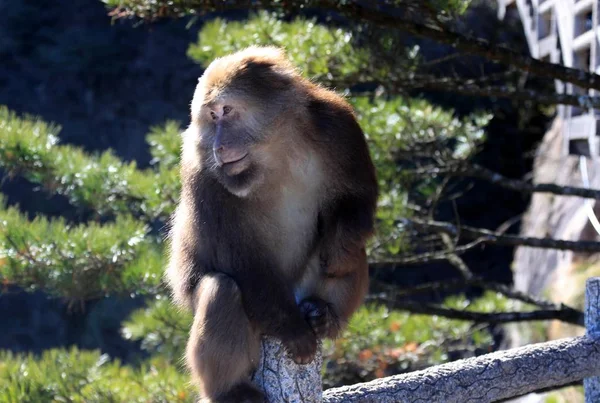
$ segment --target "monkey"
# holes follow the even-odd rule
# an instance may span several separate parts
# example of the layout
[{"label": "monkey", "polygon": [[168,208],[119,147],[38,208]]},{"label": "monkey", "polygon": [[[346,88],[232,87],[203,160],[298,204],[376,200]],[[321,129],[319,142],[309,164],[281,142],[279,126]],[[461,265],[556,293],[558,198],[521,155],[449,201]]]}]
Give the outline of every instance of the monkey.
[{"label": "monkey", "polygon": [[337,94],[303,77],[280,48],[254,46],[212,61],[199,79],[191,104],[191,122],[182,135],[180,176],[182,187],[169,232],[169,253],[166,278],[175,303],[192,310],[193,322],[186,348],[185,360],[203,402],[262,402],[265,396],[249,381],[260,357],[261,337],[267,335],[279,339],[295,362],[305,365],[315,357],[318,339],[337,337],[364,299],[369,284],[366,242],[373,233],[378,192],[377,178],[366,139],[350,104]]}]

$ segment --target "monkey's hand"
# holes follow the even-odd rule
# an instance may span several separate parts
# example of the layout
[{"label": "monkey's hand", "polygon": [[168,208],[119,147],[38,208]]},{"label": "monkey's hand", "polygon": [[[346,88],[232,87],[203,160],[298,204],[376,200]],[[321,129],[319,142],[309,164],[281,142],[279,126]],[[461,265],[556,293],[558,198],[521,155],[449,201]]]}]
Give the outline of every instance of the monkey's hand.
[{"label": "monkey's hand", "polygon": [[307,364],[311,362],[316,354],[317,346],[317,337],[311,328],[305,324],[299,328],[295,328],[284,337],[280,338],[286,348],[291,359],[298,364]]},{"label": "monkey's hand", "polygon": [[302,301],[299,306],[300,310],[318,338],[331,337],[332,334],[335,334],[338,326],[336,318],[329,305],[326,301],[316,297],[310,297]]}]

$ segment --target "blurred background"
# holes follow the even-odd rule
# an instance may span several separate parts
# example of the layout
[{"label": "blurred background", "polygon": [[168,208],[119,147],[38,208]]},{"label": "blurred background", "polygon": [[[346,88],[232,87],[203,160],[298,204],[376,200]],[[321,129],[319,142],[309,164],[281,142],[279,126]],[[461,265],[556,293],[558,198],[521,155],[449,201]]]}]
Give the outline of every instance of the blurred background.
[{"label": "blurred background", "polygon": [[[4,0],[0,6],[0,402],[193,402],[195,396],[181,361],[191,317],[171,306],[161,278],[164,267],[164,237],[178,194],[179,135],[189,122],[189,106],[198,77],[213,59],[253,44],[282,46],[306,76],[347,96],[368,138],[381,186],[376,235],[369,247],[372,292],[340,340],[325,343],[324,387],[352,384],[529,343],[582,334],[584,279],[600,273],[595,200],[599,199],[598,150],[595,108],[599,108],[597,64],[597,1],[448,0],[356,2],[311,1],[281,2],[101,0]],[[533,396],[539,402],[583,402],[579,385]]]}]

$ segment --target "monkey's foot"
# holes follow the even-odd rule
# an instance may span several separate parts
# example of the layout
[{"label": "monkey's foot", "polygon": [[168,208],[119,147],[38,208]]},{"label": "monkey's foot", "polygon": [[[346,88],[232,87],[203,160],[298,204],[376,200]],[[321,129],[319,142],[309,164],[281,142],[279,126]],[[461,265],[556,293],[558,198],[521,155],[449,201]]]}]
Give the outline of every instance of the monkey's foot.
[{"label": "monkey's foot", "polygon": [[305,299],[300,303],[299,307],[305,318],[319,339],[320,338],[331,337],[336,334],[339,328],[338,322],[328,303],[320,298],[311,297],[306,299]]},{"label": "monkey's foot", "polygon": [[290,329],[286,336],[281,336],[281,341],[285,347],[288,353],[288,355],[295,363],[304,365],[309,363],[313,360],[317,350],[317,338],[312,329],[304,323],[304,326],[298,329]]}]

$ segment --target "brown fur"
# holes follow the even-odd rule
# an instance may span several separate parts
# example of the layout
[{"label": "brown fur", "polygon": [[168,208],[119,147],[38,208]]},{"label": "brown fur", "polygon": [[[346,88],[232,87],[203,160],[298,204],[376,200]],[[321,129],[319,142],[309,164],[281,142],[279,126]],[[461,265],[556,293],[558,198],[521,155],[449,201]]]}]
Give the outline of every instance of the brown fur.
[{"label": "brown fur", "polygon": [[[181,173],[182,185],[181,201],[176,211],[171,232],[171,253],[167,278],[177,302],[194,310],[194,322],[188,343],[186,360],[205,401],[261,401],[261,395],[248,383],[250,374],[257,364],[261,334],[279,338],[298,362],[309,362],[315,354],[317,337],[336,337],[363,299],[368,286],[368,269],[364,244],[372,232],[377,195],[376,177],[364,136],[349,105],[339,96],[302,78],[279,50],[272,48],[251,48],[212,62],[200,81],[192,103],[191,123],[184,136]],[[220,161],[217,155],[217,143],[243,158],[230,163]]]}]

